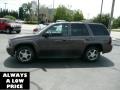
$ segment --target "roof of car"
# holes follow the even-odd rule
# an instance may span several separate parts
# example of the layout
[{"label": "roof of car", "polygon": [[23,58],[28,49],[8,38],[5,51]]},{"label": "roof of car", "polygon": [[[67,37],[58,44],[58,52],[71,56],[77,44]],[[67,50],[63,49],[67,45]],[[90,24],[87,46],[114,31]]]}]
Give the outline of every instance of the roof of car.
[{"label": "roof of car", "polygon": [[97,23],[89,22],[74,22],[76,21],[69,22],[65,21],[67,22],[57,22],[54,24],[61,23],[74,23],[87,24],[92,24],[103,25],[101,23]]}]

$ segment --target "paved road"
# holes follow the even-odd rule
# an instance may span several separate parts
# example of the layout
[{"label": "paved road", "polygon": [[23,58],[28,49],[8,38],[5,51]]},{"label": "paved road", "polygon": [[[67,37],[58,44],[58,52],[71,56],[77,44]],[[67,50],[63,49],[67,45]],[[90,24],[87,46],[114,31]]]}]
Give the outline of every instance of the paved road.
[{"label": "paved road", "polygon": [[[120,40],[119,38],[115,38],[113,41],[113,49],[111,53],[106,54],[102,55],[102,56],[98,62],[93,63],[89,63],[83,62],[78,59],[44,59],[38,60],[33,63],[29,64],[21,64],[17,62],[16,61],[16,60],[8,55],[5,49],[7,44],[8,38],[15,36],[17,34],[10,34],[12,35],[6,34],[0,34],[0,71],[29,71],[31,75],[30,77],[31,83],[30,82],[31,90],[120,90]],[[22,30],[22,34],[28,33],[26,34],[32,33],[32,28],[27,30],[28,29],[23,28]]]}]

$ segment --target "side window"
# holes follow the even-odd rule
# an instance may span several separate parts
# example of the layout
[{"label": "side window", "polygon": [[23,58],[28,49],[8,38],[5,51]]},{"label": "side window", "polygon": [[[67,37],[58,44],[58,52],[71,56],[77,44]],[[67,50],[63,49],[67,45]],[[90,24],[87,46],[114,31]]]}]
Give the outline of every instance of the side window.
[{"label": "side window", "polygon": [[63,36],[67,36],[68,34],[68,27],[69,29],[68,24],[58,24],[51,26],[45,33],[50,35],[48,36],[54,37]]},{"label": "side window", "polygon": [[95,36],[100,35],[98,36],[103,35],[109,35],[109,33],[105,27],[104,25],[91,24],[89,24],[90,27],[92,31]]},{"label": "side window", "polygon": [[88,36],[89,34],[87,29],[85,25],[83,24],[72,24],[71,27],[71,35],[74,36]]}]

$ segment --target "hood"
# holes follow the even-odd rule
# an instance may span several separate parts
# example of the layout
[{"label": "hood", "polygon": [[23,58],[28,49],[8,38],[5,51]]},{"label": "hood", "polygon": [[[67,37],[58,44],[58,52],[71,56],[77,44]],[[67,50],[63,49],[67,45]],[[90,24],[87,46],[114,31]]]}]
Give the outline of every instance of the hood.
[{"label": "hood", "polygon": [[37,35],[35,34],[23,34],[19,35],[16,35],[16,36],[9,38],[12,39],[19,39],[26,38],[35,37]]}]

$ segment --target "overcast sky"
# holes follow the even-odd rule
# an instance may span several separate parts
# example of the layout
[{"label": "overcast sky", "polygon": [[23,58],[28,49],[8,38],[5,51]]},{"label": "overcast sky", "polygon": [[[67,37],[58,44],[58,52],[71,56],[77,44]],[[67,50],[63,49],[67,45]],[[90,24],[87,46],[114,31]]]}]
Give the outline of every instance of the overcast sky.
[{"label": "overcast sky", "polygon": [[[84,14],[85,18],[91,18],[95,16],[100,13],[100,9],[101,3],[102,0],[54,0],[55,2],[55,8],[59,6],[60,5],[64,5],[69,8],[75,10],[75,9],[79,9],[82,10],[83,14]],[[19,10],[18,9],[22,4],[23,3],[34,1],[32,0],[0,0],[0,8],[5,8],[5,4],[3,3],[8,3],[6,8],[11,10],[11,9],[15,10]],[[103,13],[110,13],[111,10],[112,0],[104,0],[103,9]],[[120,16],[120,0],[115,0],[116,2],[115,4],[114,17],[116,17]],[[53,5],[53,0],[40,0],[40,4],[44,5],[48,7],[52,7]],[[37,1],[37,0],[33,0],[35,1]]]}]

